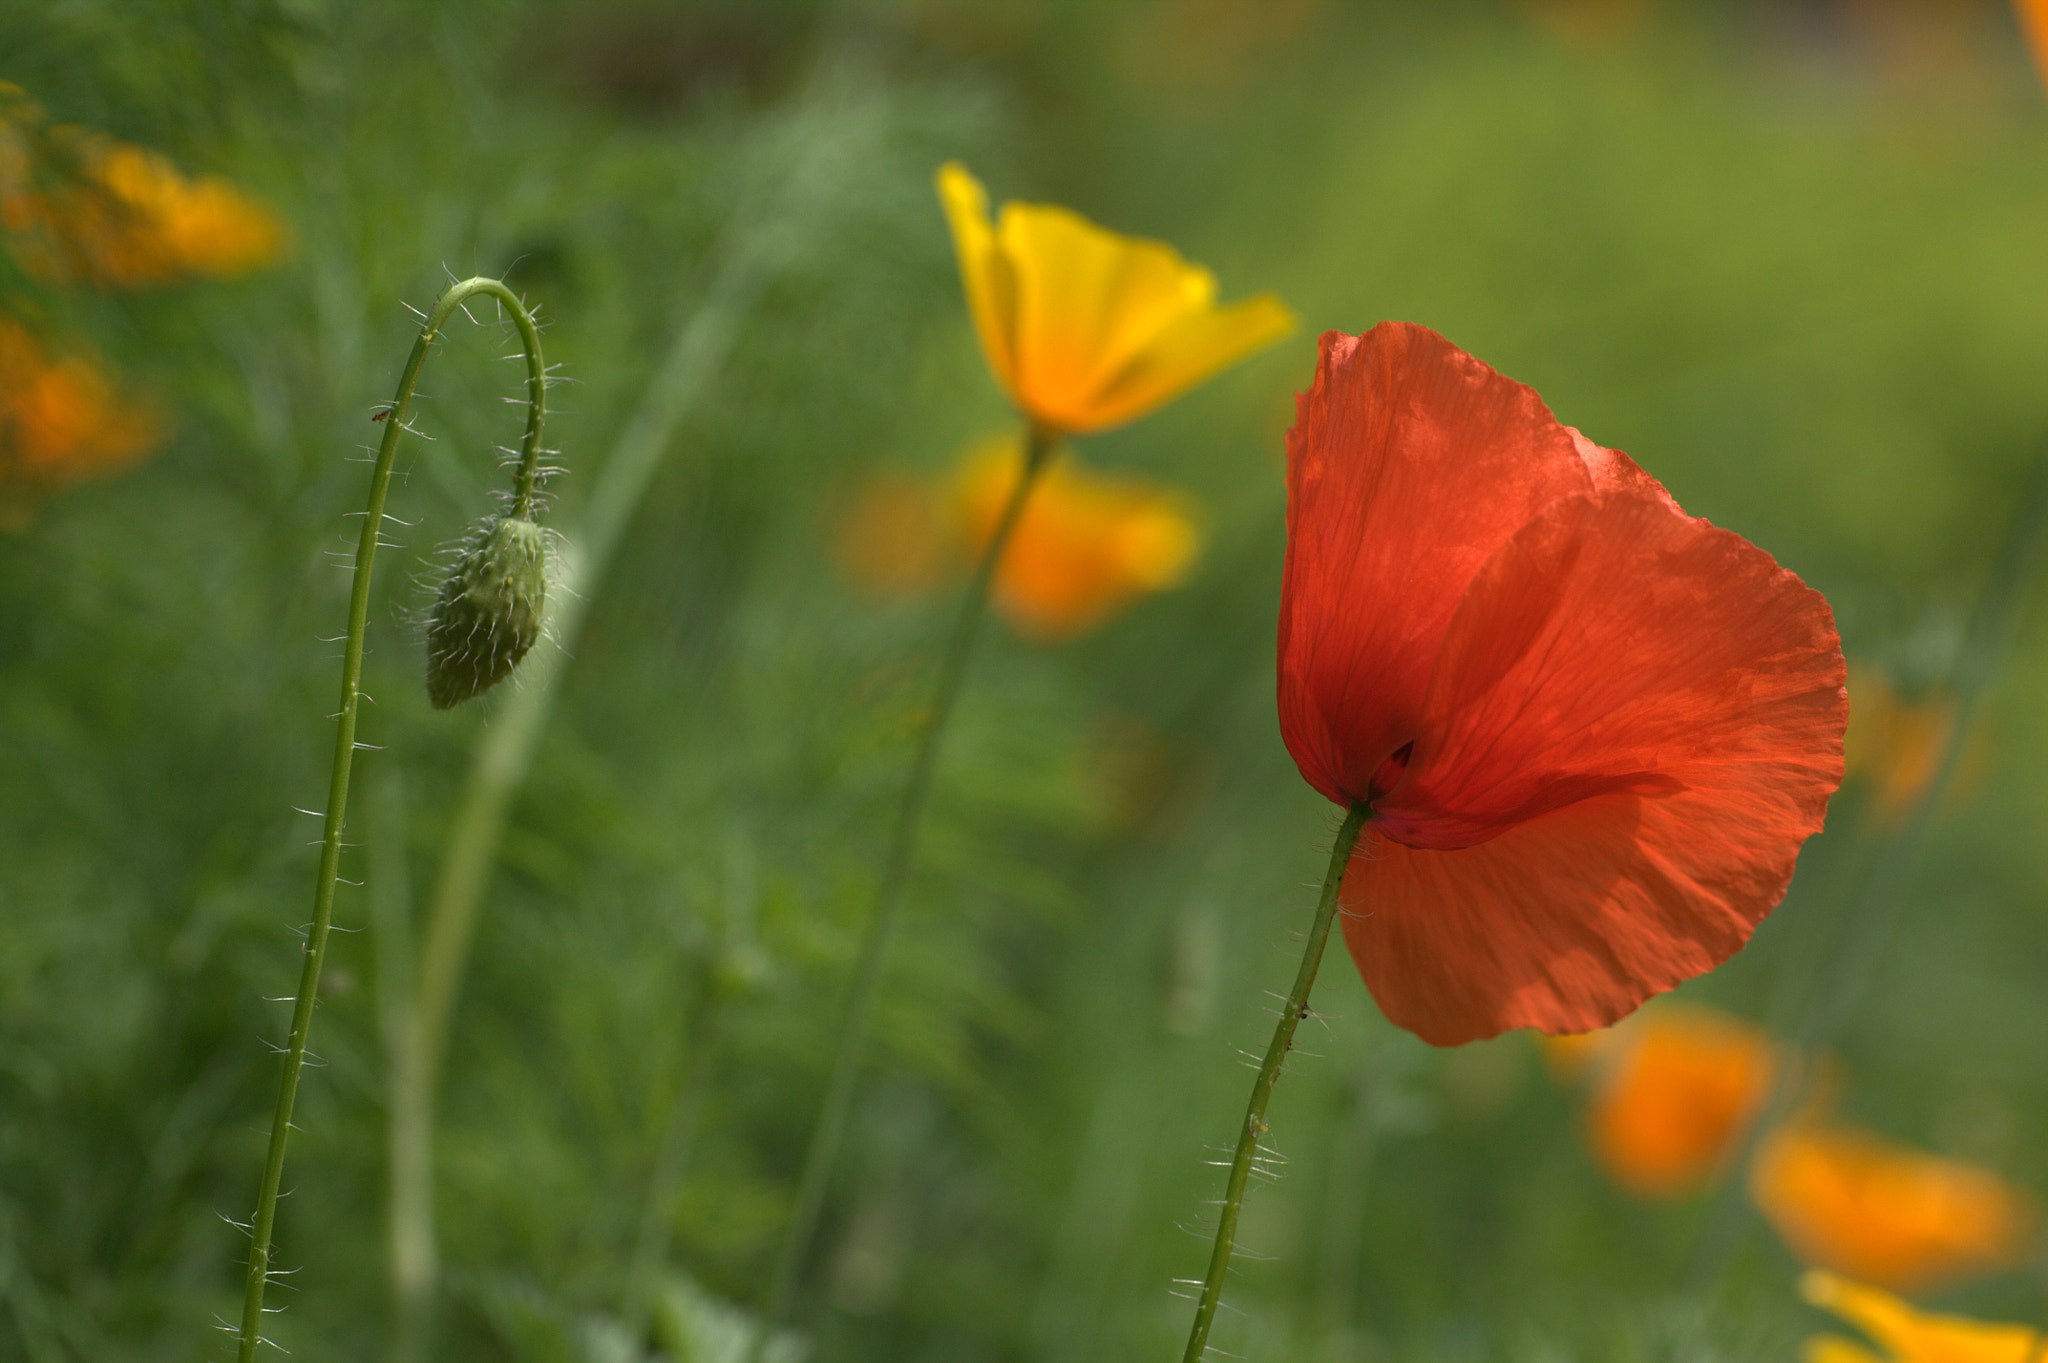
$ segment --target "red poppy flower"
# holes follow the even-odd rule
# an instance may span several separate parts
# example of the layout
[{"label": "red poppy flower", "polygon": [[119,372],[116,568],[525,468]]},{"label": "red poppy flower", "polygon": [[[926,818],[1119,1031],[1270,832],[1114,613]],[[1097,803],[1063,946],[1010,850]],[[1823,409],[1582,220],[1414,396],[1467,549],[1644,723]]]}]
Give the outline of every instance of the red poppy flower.
[{"label": "red poppy flower", "polygon": [[1361,337],[1325,334],[1315,383],[1289,436],[1288,544],[1279,628],[1279,711],[1284,740],[1306,779],[1334,802],[1372,808],[1343,884],[1344,935],[1371,991],[1390,1020],[1435,1044],[1458,1044],[1524,1025],[1555,1033],[1595,1029],[1734,953],[1786,890],[1800,844],[1818,829],[1843,770],[1844,660],[1826,601],[1745,539],[1685,514],[1649,474],[1556,421],[1538,396],[1418,325],[1386,323]]}]

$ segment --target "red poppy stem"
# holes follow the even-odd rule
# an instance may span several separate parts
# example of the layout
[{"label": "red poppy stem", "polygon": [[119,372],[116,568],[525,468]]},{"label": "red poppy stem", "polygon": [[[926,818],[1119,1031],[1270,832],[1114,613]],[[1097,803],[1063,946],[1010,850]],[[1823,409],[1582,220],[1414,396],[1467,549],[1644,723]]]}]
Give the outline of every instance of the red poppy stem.
[{"label": "red poppy stem", "polygon": [[1058,433],[1032,422],[1027,435],[1023,467],[970,583],[940,667],[936,687],[892,833],[871,919],[864,940],[827,1085],[800,1177],[794,1206],[762,1301],[760,1319],[742,1363],[759,1363],[771,1334],[786,1312],[798,1265],[808,1247],[848,1117],[886,957],[900,922],[919,831],[944,731],[982,626],[996,569],[1020,519],[1030,493],[1057,447]]},{"label": "red poppy stem", "polygon": [[1234,1247],[1235,1234],[1252,1164],[1262,1135],[1268,1130],[1264,1117],[1300,1020],[1308,1014],[1307,1003],[1332,925],[1336,919],[1343,876],[1356,843],[1372,812],[1363,803],[1352,806],[1337,836],[1313,924],[1306,942],[1295,982],[1280,1015],[1266,1055],[1253,1087],[1231,1166],[1207,1275],[1201,1292],[1183,1363],[1200,1363],[1206,1351],[1210,1330]]}]

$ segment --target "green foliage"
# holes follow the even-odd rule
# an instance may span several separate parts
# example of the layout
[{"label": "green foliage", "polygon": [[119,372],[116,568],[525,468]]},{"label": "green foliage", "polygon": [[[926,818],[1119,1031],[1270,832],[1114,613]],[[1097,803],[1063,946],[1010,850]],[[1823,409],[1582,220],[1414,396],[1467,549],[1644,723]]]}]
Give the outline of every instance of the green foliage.
[{"label": "green foliage", "polygon": [[[1939,61],[1915,64],[1847,15],[1796,24],[1811,7],[1653,8],[1623,27],[1559,36],[1514,8],[1294,5],[1259,32],[1194,5],[841,7],[8,1],[1,71],[49,109],[236,180],[291,224],[291,257],[248,280],[34,299],[177,417],[150,463],[61,494],[0,540],[0,1359],[194,1358],[234,1305],[263,1136],[311,876],[335,679],[362,455],[424,307],[449,276],[501,273],[541,309],[555,366],[547,524],[572,527],[657,366],[736,250],[770,253],[711,391],[690,410],[593,596],[491,880],[441,1083],[437,1210],[447,1303],[437,1359],[726,1360],[786,1215],[952,592],[878,603],[844,581],[830,544],[863,472],[893,464],[942,475],[961,443],[1010,420],[976,353],[929,175],[960,155],[1003,197],[1057,200],[1215,266],[1227,297],[1275,287],[1305,316],[1304,334],[1084,453],[1188,486],[1206,505],[1208,546],[1191,582],[1070,645],[1041,648],[992,627],[949,738],[853,1131],[799,1295],[796,1346],[821,1361],[1171,1358],[1189,1313],[1168,1285],[1200,1271],[1224,1148],[1291,959],[1335,814],[1298,780],[1277,738],[1270,672],[1284,508],[1278,448],[1320,330],[1400,316],[1436,326],[1830,593],[1852,654],[1921,687],[1942,672],[2044,432],[2039,357],[2048,351],[2048,115],[1995,8],[1958,7]],[[1220,1347],[1256,1359],[1789,1359],[1811,1319],[1792,1299],[1793,1262],[1728,1194],[1644,1207],[1606,1185],[1576,1139],[1577,1097],[1545,1081],[1523,1037],[1438,1054],[1386,1026],[1337,952],[1271,1116],[1287,1174],[1253,1195]],[[393,1334],[386,1237],[390,1031],[469,756],[503,702],[435,713],[419,685],[434,552],[490,508],[522,378],[493,316],[477,308],[428,367],[373,604],[363,741],[342,900],[288,1167],[274,1336],[300,1359],[385,1357]],[[1990,702],[1982,748],[1837,1043],[1859,1118],[2042,1188],[2048,1118],[2041,1021],[2048,656],[2035,610]],[[1785,999],[1855,931],[1852,884],[1877,820],[1856,784],[1756,946],[1688,992],[1786,1028]],[[857,152],[786,220],[766,220],[792,155],[831,136]],[[2013,1275],[1952,1296],[1958,1307],[2037,1320],[2040,1291]],[[1728,1215],[1735,1251],[1703,1277],[1700,1252]]]}]

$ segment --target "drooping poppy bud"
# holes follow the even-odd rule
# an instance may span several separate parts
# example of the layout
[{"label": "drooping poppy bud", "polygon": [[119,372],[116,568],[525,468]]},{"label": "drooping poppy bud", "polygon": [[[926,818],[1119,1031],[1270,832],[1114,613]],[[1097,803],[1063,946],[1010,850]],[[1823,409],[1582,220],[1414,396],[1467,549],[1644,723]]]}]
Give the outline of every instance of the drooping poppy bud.
[{"label": "drooping poppy bud", "polygon": [[429,622],[427,688],[434,708],[446,709],[485,692],[507,677],[538,639],[546,594],[547,534],[530,520],[491,516],[480,522],[440,594]]}]

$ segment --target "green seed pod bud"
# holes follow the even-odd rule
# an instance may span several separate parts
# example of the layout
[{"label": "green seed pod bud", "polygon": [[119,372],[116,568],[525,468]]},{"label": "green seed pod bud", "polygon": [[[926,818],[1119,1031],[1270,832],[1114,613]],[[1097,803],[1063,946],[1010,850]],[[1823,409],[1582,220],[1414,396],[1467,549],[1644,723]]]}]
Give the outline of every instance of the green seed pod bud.
[{"label": "green seed pod bud", "polygon": [[538,639],[546,592],[546,532],[530,521],[492,516],[479,523],[471,541],[443,587],[429,622],[427,688],[433,707],[443,710],[479,695],[506,678]]}]

